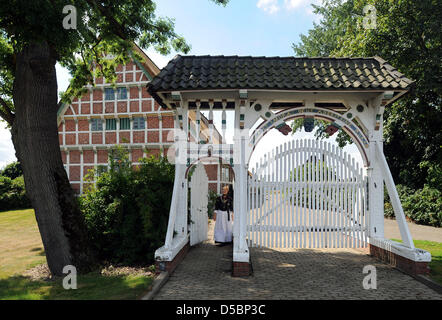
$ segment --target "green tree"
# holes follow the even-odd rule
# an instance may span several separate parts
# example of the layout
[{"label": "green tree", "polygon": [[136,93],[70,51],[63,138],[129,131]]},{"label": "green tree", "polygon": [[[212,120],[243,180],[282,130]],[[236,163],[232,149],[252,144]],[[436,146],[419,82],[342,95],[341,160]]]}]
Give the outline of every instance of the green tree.
[{"label": "green tree", "polygon": [[[83,217],[63,166],[57,135],[57,117],[58,103],[55,64],[58,62],[69,70],[72,76],[72,80],[62,102],[82,93],[84,84],[93,84],[93,76],[103,76],[109,81],[116,80],[115,67],[131,58],[130,50],[136,41],[143,49],[152,46],[161,53],[167,53],[172,49],[187,52],[190,48],[183,38],[175,33],[173,20],[156,16],[154,0],[127,0],[123,2],[88,0],[0,0],[0,115],[10,127],[17,158],[22,165],[27,192],[33,206],[44,246],[49,267],[53,274],[61,276],[64,265],[75,265],[79,272],[88,271],[95,260],[89,244]],[[65,18],[73,23],[67,16],[72,14],[77,17],[75,29],[65,29],[62,22]],[[75,6],[76,16],[72,10],[62,13],[67,4]],[[226,1],[213,0],[224,5]],[[92,68],[94,62],[97,68]]]},{"label": "green tree", "polygon": [[14,179],[22,175],[23,174],[21,166],[19,162],[15,161],[5,166],[5,167],[0,173],[1,176],[9,177],[10,179]]},{"label": "green tree", "polygon": [[[324,2],[319,6],[314,6],[315,13],[322,15],[322,19],[305,35],[301,36],[301,43],[292,45],[296,55],[349,56],[379,56],[386,60],[407,76],[416,81],[414,90],[386,108],[384,116],[384,151],[396,183],[403,184],[413,188],[420,188],[425,184],[439,179],[434,175],[440,174],[440,163],[442,163],[442,113],[441,109],[442,95],[442,34],[439,29],[442,13],[442,2],[434,0],[415,1],[411,0],[333,0]],[[363,9],[368,3],[376,7],[376,28],[370,29],[363,28]],[[339,132],[338,137],[342,145],[351,141],[343,132]],[[319,123],[320,135],[322,129]]]}]

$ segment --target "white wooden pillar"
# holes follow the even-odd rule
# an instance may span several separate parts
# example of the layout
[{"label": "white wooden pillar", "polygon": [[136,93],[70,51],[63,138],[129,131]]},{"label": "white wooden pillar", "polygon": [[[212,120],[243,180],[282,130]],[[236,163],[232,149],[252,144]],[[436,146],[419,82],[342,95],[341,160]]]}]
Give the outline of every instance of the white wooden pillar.
[{"label": "white wooden pillar", "polygon": [[213,144],[213,126],[214,128],[213,121],[213,110],[214,102],[213,100],[209,100],[209,144]]},{"label": "white wooden pillar", "polygon": [[249,262],[249,252],[245,238],[246,237],[247,207],[247,183],[246,146],[248,135],[248,128],[244,126],[245,106],[247,105],[246,100],[240,100],[239,103],[235,103],[235,123],[234,146],[234,164],[235,176],[234,199],[234,226],[233,230],[234,234],[234,239],[233,262]]},{"label": "white wooden pillar", "polygon": [[64,117],[61,122],[62,124],[62,133],[61,131],[62,137],[62,145],[65,146],[66,144],[66,129]]},{"label": "white wooden pillar", "polygon": [[226,144],[226,110],[227,102],[228,101],[224,100],[222,102],[222,139],[221,143]]},{"label": "white wooden pillar", "polygon": [[69,149],[65,149],[66,151],[66,171],[69,181],[70,179],[70,151]]},{"label": "white wooden pillar", "polygon": [[369,222],[370,227],[369,236],[377,238],[384,238],[384,179],[381,168],[376,155],[377,144],[379,144],[382,150],[383,138],[382,134],[383,130],[382,120],[382,116],[377,122],[379,126],[376,131],[375,122],[378,106],[374,106],[372,110],[373,114],[373,126],[369,131],[369,167],[367,168],[367,172],[369,184],[368,188]]},{"label": "white wooden pillar", "polygon": [[199,144],[200,142],[200,130],[201,114],[200,109],[201,103],[198,99],[196,102],[196,130],[195,128],[196,133],[195,136],[195,140],[196,144]]},{"label": "white wooden pillar", "polygon": [[183,131],[179,136],[179,154],[178,158],[176,162],[176,170],[180,172],[178,184],[179,191],[177,195],[178,204],[177,209],[177,218],[175,224],[175,230],[178,235],[187,235],[187,182],[184,176],[186,169],[187,159],[188,137],[189,128],[188,123],[188,103],[188,101],[181,102],[181,115],[179,112],[178,114],[181,118]]}]

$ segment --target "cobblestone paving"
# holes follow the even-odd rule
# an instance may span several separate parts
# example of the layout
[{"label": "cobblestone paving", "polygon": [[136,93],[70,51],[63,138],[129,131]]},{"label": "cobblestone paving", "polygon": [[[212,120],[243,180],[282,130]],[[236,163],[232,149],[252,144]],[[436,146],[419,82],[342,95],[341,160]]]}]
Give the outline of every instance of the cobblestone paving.
[{"label": "cobblestone paving", "polygon": [[[232,245],[219,247],[209,240],[190,249],[189,253],[154,299],[178,299],[201,300],[232,299],[236,300],[249,299],[267,299],[271,300],[302,299],[436,299],[442,299],[441,295],[409,276],[358,251],[351,249],[282,249],[252,248],[251,253],[253,269],[253,275],[247,278],[231,278]],[[363,290],[362,282],[366,274],[361,273],[364,265],[372,265],[376,267],[377,275],[377,290]],[[214,238],[209,234],[210,239]]]}]

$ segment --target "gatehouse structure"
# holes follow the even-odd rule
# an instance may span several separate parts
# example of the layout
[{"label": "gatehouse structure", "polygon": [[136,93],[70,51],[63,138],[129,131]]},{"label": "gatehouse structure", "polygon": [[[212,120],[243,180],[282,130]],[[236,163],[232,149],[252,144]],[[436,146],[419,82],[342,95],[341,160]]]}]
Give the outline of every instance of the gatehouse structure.
[{"label": "gatehouse structure", "polygon": [[[197,165],[206,158],[220,159],[232,167],[234,175],[234,215],[233,276],[244,276],[250,273],[250,248],[255,246],[306,248],[366,247],[374,255],[411,274],[426,273],[431,254],[414,247],[395,185],[383,152],[383,115],[385,108],[413,88],[413,82],[379,57],[363,58],[305,58],[281,57],[195,56],[183,56],[177,55],[147,86],[148,93],[161,105],[174,113],[175,127],[175,182],[165,244],[154,253],[159,269],[171,271],[185,254],[191,238],[193,244],[207,239],[207,231],[200,219],[204,204],[188,186],[207,187],[206,179]],[[328,121],[327,133],[331,135],[340,129],[346,132],[357,146],[363,160],[362,166],[341,150],[324,141],[304,140],[279,145],[275,140],[275,149],[255,164],[250,163],[251,155],[262,137],[273,128],[286,135],[292,131],[286,121],[302,117],[305,127],[311,125],[313,118]],[[200,114],[208,110],[209,132],[213,131],[213,112],[217,110],[222,114],[222,136],[225,136],[227,112],[234,113],[234,129],[233,144],[212,144],[210,136],[207,144],[193,143],[189,137],[188,113],[196,112],[195,135],[200,135]],[[384,239],[384,183],[391,199],[403,244]],[[190,216],[188,210],[189,191],[191,193]],[[189,178],[190,171],[198,172]]]}]

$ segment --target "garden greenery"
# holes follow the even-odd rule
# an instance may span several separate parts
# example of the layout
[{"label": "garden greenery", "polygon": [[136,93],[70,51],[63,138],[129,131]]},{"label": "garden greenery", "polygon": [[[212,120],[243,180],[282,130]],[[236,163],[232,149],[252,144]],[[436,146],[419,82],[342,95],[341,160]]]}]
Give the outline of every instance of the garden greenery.
[{"label": "garden greenery", "polygon": [[[418,224],[428,225],[438,227],[442,227],[442,195],[441,191],[426,184],[422,189],[415,190],[402,185],[397,185],[397,189],[403,208],[405,216],[409,219]],[[394,218],[395,216],[388,194],[385,189],[384,213],[386,217]]]},{"label": "garden greenery", "polygon": [[118,146],[109,153],[109,170],[105,172],[92,171],[88,176],[89,183],[96,179],[96,184],[91,183],[80,198],[80,203],[92,244],[97,252],[101,261],[134,265],[142,265],[151,264],[154,260],[154,251],[162,245],[166,234],[170,204],[172,196],[174,179],[174,166],[162,157],[157,158],[153,157],[139,159],[139,166],[135,166],[129,161],[128,152]]},{"label": "garden greenery", "polygon": [[29,208],[31,207],[31,203],[26,195],[26,193],[23,175],[19,162],[14,162],[9,164],[2,170],[0,170],[0,211]]}]

